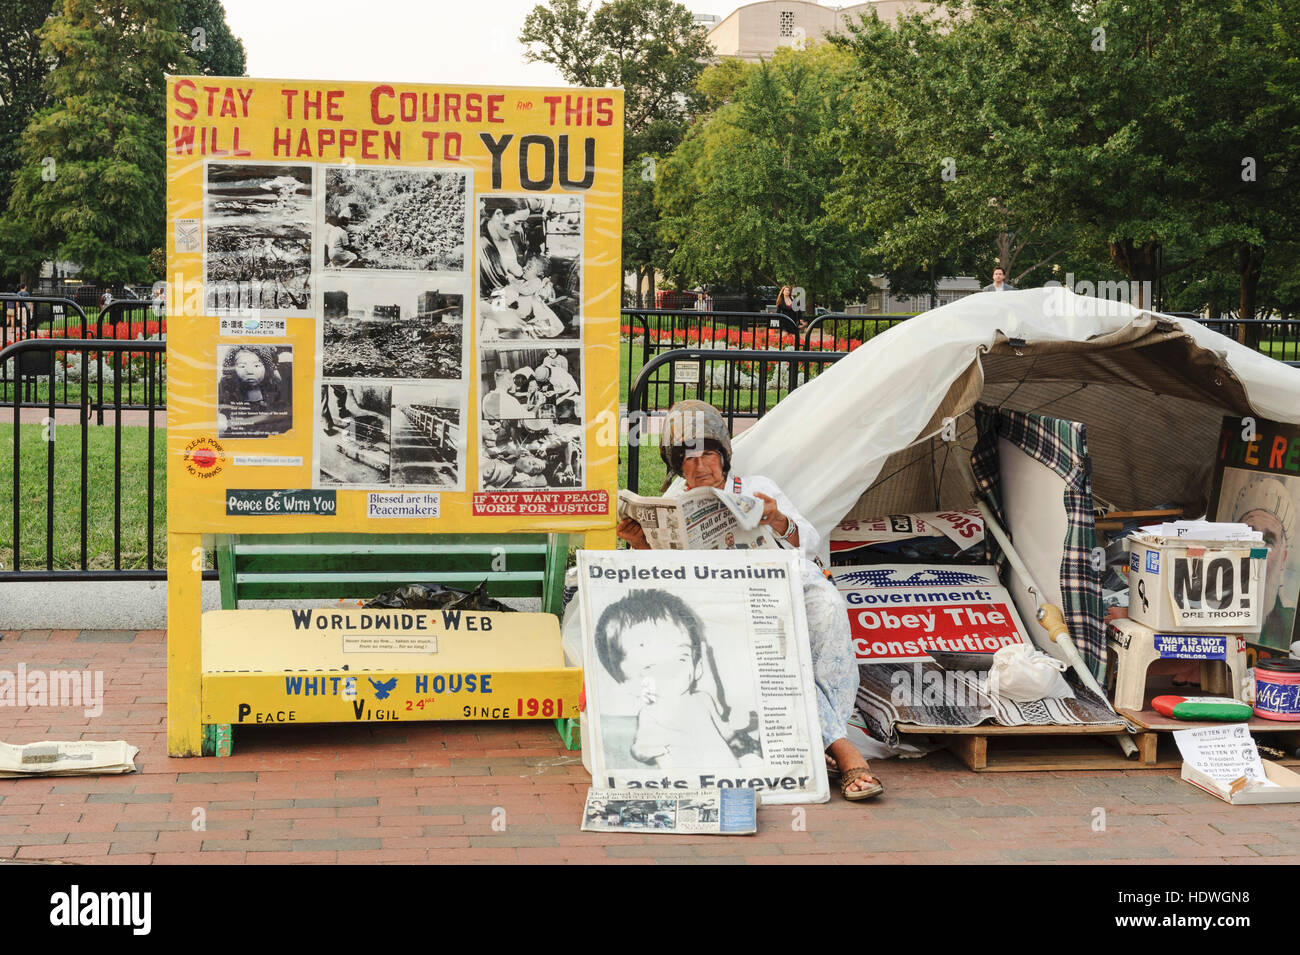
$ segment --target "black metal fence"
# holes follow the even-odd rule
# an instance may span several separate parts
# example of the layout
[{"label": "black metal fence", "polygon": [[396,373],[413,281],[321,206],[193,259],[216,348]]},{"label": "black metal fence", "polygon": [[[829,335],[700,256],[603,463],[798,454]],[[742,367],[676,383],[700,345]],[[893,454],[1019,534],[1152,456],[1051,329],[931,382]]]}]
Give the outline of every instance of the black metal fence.
[{"label": "black metal fence", "polygon": [[[23,340],[47,340],[55,342],[81,339],[162,340],[165,334],[165,310],[147,301],[119,300],[104,308],[87,311],[70,298],[0,294],[0,305],[5,311],[5,324],[0,339],[0,348]],[[35,408],[46,407],[52,394],[55,409],[77,409],[80,405],[82,391],[90,391],[89,405],[102,424],[104,407],[111,402],[116,375],[103,351],[83,360],[81,350],[56,348],[25,351],[16,362],[0,364],[0,404],[10,404],[16,397],[21,407]],[[124,362],[122,386],[125,392],[124,407],[130,410],[161,409],[165,402],[165,355],[161,352],[135,350],[133,359]],[[146,403],[144,364],[150,364],[149,375],[157,385],[151,404]]]},{"label": "black metal fence", "polygon": [[[156,561],[160,530],[160,461],[155,410],[133,411],[125,399],[128,377],[124,367],[143,355],[140,384],[143,409],[162,408],[156,371],[166,346],[164,341],[33,338],[12,343],[0,349],[0,365],[21,365],[26,357],[51,362],[59,352],[76,354],[84,366],[101,361],[112,373],[105,398],[100,393],[98,410],[101,424],[106,403],[112,414],[111,427],[91,427],[92,389],[80,388],[74,416],[56,400],[55,388],[47,388],[42,407],[24,404],[16,387],[10,397],[12,455],[0,460],[0,482],[12,483],[11,514],[0,534],[0,580],[131,579],[164,579],[166,574]],[[96,554],[112,552],[112,563],[90,557],[90,540],[97,541]],[[127,426],[127,416],[139,417],[144,428]],[[44,541],[34,547],[27,543],[33,536]],[[67,430],[76,429],[70,450]]]},{"label": "black metal fence", "polygon": [[[12,408],[12,455],[0,454],[0,486],[12,486],[12,515],[0,510],[0,579],[162,579],[158,555],[164,494],[155,413],[165,408],[165,348],[162,319],[151,302],[119,299],[105,310],[86,309],[67,297],[0,294],[6,324],[0,332],[0,407]],[[628,487],[639,487],[639,447],[652,428],[651,418],[683,398],[697,398],[718,406],[730,423],[761,418],[790,392],[864,342],[911,318],[903,315],[824,314],[801,324],[775,313],[654,309],[624,309],[628,427]],[[1202,324],[1282,360],[1300,366],[1300,320],[1210,319]]]},{"label": "black metal fence", "polygon": [[1280,320],[1263,318],[1247,320],[1226,318],[1195,318],[1204,326],[1274,358],[1292,365],[1300,363],[1300,320]]},{"label": "black metal fence", "polygon": [[[634,492],[638,491],[640,476],[640,448],[650,435],[655,412],[665,409],[678,400],[693,398],[709,402],[720,410],[734,433],[736,419],[758,419],[792,390],[816,375],[827,365],[846,357],[844,352],[734,349],[687,349],[663,351],[649,359],[630,386],[627,404],[627,487]],[[723,368],[725,380],[733,384],[725,390],[721,401],[715,398],[711,382],[706,389],[702,368],[710,366]],[[702,369],[697,380],[684,384],[674,378],[680,369],[692,368]],[[745,390],[739,375],[749,375],[746,368],[755,372],[751,379],[761,383],[775,379],[775,387],[752,386]],[[666,370],[667,382],[660,383],[662,369]]]}]

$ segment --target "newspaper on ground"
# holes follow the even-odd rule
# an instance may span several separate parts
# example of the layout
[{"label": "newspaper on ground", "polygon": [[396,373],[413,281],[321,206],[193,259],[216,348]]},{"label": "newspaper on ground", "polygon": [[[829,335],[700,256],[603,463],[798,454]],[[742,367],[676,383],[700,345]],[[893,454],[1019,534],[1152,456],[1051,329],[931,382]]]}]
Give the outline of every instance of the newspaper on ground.
[{"label": "newspaper on ground", "polygon": [[0,743],[0,778],[28,776],[120,774],[136,771],[134,759],[139,749],[123,741],[101,742],[84,741],[76,742],[41,741],[22,745]]},{"label": "newspaper on ground", "polygon": [[1247,723],[1207,726],[1175,731],[1174,736],[1184,760],[1181,773],[1183,780],[1232,805],[1287,803],[1300,803],[1300,775],[1276,762],[1261,759]]},{"label": "newspaper on ground", "polygon": [[779,548],[778,543],[768,528],[760,525],[764,502],[757,497],[725,491],[715,487],[700,487],[675,497],[645,497],[623,489],[618,495],[618,516],[620,520],[631,517],[641,525],[651,550],[694,550]]},{"label": "newspaper on ground", "polygon": [[644,789],[603,790],[589,787],[581,829],[588,831],[626,831],[692,834],[744,835],[756,833],[756,792],[750,788],[675,790],[649,797]]},{"label": "newspaper on ground", "polygon": [[705,788],[756,789],[764,803],[826,802],[829,794],[815,698],[803,594],[801,557],[795,551],[631,551],[578,551],[580,599],[586,665],[587,705],[594,785],[599,789],[690,790]]}]

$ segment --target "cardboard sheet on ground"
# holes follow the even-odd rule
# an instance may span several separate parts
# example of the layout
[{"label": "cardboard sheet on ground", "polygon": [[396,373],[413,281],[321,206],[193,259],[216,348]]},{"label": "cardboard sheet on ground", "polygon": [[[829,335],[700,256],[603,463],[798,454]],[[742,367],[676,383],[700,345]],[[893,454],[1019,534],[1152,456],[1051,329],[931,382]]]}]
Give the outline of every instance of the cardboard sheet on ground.
[{"label": "cardboard sheet on ground", "polygon": [[586,672],[585,748],[591,747],[594,786],[601,789],[685,790],[704,788],[752,788],[767,803],[825,802],[829,795],[815,702],[799,554],[786,551],[579,551],[578,567]]},{"label": "cardboard sheet on ground", "polygon": [[1184,761],[1181,778],[1230,804],[1300,803],[1300,776],[1275,763],[1262,760],[1246,723],[1201,727],[1175,731],[1173,735]]},{"label": "cardboard sheet on ground", "polygon": [[1175,741],[1186,765],[1226,788],[1239,778],[1246,778],[1247,785],[1268,787],[1276,785],[1267,779],[1255,742],[1246,723],[1229,725],[1193,728],[1173,732]]}]

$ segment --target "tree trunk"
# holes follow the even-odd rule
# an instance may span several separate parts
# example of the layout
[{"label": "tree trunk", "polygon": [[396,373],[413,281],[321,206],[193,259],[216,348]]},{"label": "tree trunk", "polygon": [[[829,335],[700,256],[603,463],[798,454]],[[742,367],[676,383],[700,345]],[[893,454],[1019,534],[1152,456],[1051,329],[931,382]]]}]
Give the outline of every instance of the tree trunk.
[{"label": "tree trunk", "polygon": [[1238,248],[1238,261],[1240,281],[1239,318],[1242,322],[1239,328],[1238,340],[1252,348],[1257,348],[1262,338],[1262,329],[1257,325],[1249,323],[1256,318],[1256,304],[1264,254],[1264,248],[1244,243]]},{"label": "tree trunk", "polygon": [[1137,283],[1135,296],[1131,304],[1139,308],[1148,309],[1153,308],[1152,295],[1155,282],[1159,276],[1159,268],[1161,245],[1159,241],[1141,243],[1129,238],[1109,243],[1110,258],[1115,265],[1131,282]]},{"label": "tree trunk", "polygon": [[1011,273],[1011,249],[1016,234],[1004,231],[998,233],[996,241],[997,255],[997,265],[1001,266],[1008,277]]}]

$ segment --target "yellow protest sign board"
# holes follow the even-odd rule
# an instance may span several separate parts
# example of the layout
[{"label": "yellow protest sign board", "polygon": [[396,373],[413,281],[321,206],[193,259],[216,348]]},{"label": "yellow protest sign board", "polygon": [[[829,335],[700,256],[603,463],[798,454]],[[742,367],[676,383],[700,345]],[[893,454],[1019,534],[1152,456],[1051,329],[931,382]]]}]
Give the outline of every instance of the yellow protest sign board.
[{"label": "yellow protest sign board", "polygon": [[583,670],[564,666],[557,617],[547,613],[437,612],[350,608],[346,610],[239,610],[207,612],[203,622],[203,723],[242,725],[276,723],[386,721],[446,719],[552,719],[577,717]]},{"label": "yellow protest sign board", "polygon": [[168,435],[169,526],[176,531],[207,533],[596,531],[612,528],[617,476],[618,339],[621,286],[622,92],[172,76],[167,83]]},{"label": "yellow protest sign board", "polygon": [[[167,388],[169,753],[198,755],[204,723],[246,722],[253,713],[293,713],[304,720],[357,719],[353,698],[297,700],[280,673],[209,672],[210,634],[199,629],[200,573],[211,535],[329,533],[578,533],[611,542],[617,489],[619,312],[621,301],[623,91],[170,76],[167,93]],[[557,660],[520,664],[515,648],[460,663],[418,634],[357,632],[338,654],[382,654],[386,698],[424,718],[474,718],[419,680],[483,678],[525,718],[575,715],[580,676]]]}]

